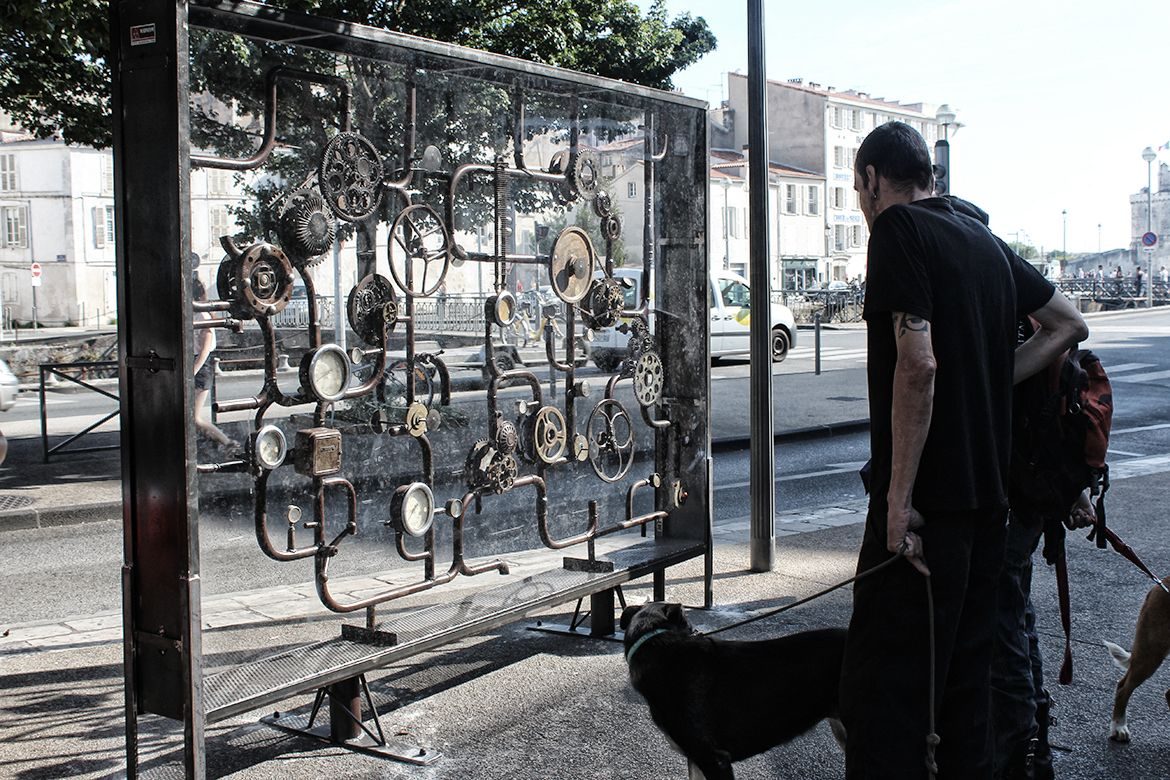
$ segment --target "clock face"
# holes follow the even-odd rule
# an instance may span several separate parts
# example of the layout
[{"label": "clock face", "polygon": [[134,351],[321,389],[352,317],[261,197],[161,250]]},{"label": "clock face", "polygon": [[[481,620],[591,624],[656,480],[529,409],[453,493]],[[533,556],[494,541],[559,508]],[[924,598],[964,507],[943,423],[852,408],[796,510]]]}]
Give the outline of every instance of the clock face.
[{"label": "clock face", "polygon": [[344,393],[348,386],[349,378],[349,358],[338,345],[329,344],[321,347],[317,350],[310,362],[309,373],[310,388],[315,395],[324,400],[338,400]]},{"label": "clock face", "polygon": [[427,532],[432,524],[434,512],[434,498],[429,486],[424,483],[416,482],[406,487],[402,496],[399,510],[401,527],[404,532],[412,536],[421,536]]}]

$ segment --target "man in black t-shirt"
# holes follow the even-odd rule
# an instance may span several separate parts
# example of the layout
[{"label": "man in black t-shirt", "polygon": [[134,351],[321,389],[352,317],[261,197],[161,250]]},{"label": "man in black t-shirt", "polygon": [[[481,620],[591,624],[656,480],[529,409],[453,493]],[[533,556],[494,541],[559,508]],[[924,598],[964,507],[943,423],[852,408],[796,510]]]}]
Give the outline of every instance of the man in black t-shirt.
[{"label": "man in black t-shirt", "polygon": [[[908,559],[857,582],[842,680],[842,713],[847,732],[847,778],[911,780],[927,775],[930,653],[926,586],[920,573],[929,572],[934,601],[937,764],[947,779],[991,777],[988,707],[990,658],[995,619],[995,587],[1003,555],[1013,378],[1033,374],[1085,334],[1078,312],[1029,265],[1004,251],[996,238],[976,219],[957,213],[946,199],[932,197],[933,179],[929,152],[922,137],[905,123],[892,122],[873,130],[856,154],[855,188],[871,231],[864,312],[868,327],[868,365],[871,430],[871,501],[857,570],[869,570],[899,551]],[[1017,318],[1030,313],[1041,327],[1034,337],[1015,351]]]}]

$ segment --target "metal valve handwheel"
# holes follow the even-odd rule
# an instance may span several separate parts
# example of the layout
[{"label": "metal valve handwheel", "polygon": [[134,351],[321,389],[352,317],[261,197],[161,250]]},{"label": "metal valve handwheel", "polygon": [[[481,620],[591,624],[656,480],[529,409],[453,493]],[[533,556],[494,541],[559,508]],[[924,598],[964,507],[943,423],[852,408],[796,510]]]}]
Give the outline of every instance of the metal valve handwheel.
[{"label": "metal valve handwheel", "polygon": [[621,480],[628,472],[634,460],[634,441],[632,420],[619,401],[612,399],[604,399],[592,411],[587,422],[587,433],[590,462],[599,479],[612,483]]},{"label": "metal valve handwheel", "polygon": [[398,308],[395,293],[389,280],[379,274],[371,274],[363,279],[350,291],[347,302],[347,315],[350,326],[359,337],[368,344],[375,347],[384,347],[386,330],[392,329],[397,321]]},{"label": "metal valve handwheel", "polygon": [[664,374],[662,361],[654,351],[646,351],[641,354],[635,363],[633,380],[635,396],[640,404],[645,407],[655,406],[662,398]]},{"label": "metal valve handwheel", "polygon": [[318,173],[318,181],[324,201],[339,218],[353,222],[359,222],[371,216],[377,209],[381,200],[383,165],[379,154],[371,141],[358,133],[342,132],[329,141],[324,151]]},{"label": "metal valve handwheel", "polygon": [[536,414],[532,424],[532,441],[535,454],[545,464],[554,464],[563,454],[567,445],[567,424],[564,416],[558,408],[551,406],[544,406]]},{"label": "metal valve handwheel", "polygon": [[451,261],[451,244],[446,227],[436,211],[428,205],[420,204],[407,207],[401,212],[391,226],[388,250],[390,268],[394,281],[403,292],[412,297],[429,296],[436,292],[444,279]]},{"label": "metal valve handwheel", "polygon": [[283,248],[294,266],[302,269],[319,263],[331,248],[334,240],[334,218],[328,211],[322,196],[313,188],[294,191],[287,199],[281,211],[277,232]]}]

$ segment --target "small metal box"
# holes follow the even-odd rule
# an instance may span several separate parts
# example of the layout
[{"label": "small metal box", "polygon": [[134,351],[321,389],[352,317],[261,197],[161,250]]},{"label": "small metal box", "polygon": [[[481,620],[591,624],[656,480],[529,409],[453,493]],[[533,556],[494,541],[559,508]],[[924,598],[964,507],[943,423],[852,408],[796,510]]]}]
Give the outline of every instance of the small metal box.
[{"label": "small metal box", "polygon": [[300,474],[311,477],[320,477],[334,474],[340,472],[342,448],[341,432],[336,429],[318,427],[300,430],[296,433],[294,463],[295,470]]}]

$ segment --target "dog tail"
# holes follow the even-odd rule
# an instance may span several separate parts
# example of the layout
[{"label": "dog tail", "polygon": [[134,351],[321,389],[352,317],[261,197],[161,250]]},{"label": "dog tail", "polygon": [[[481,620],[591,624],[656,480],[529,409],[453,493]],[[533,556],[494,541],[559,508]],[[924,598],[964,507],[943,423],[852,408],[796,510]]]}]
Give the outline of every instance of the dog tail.
[{"label": "dog tail", "polygon": [[1124,671],[1128,671],[1130,663],[1131,654],[1120,646],[1108,641],[1103,641],[1104,645],[1109,652],[1113,661],[1118,667]]}]

